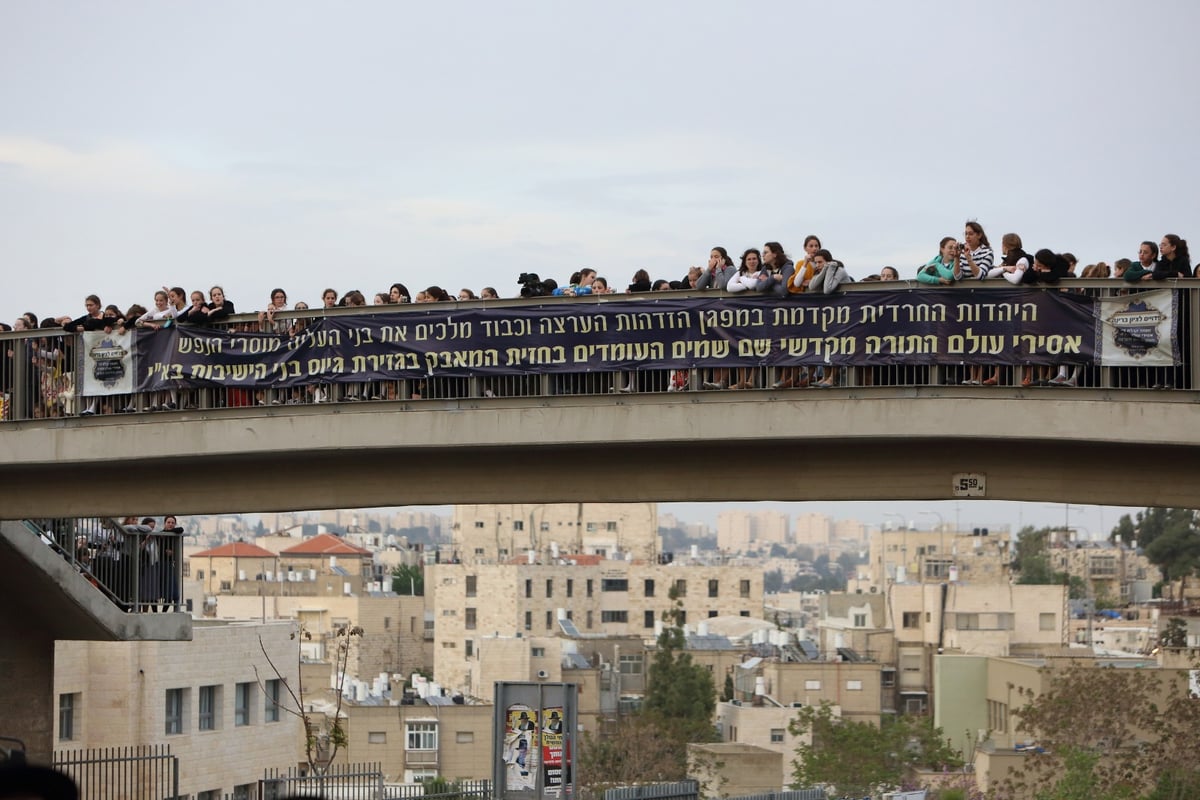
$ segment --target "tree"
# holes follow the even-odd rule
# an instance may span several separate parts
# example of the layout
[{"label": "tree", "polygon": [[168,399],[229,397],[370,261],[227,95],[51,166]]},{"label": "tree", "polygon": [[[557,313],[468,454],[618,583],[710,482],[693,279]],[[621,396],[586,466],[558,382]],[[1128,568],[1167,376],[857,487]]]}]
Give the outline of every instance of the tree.
[{"label": "tree", "polygon": [[392,569],[392,591],[397,594],[404,595],[423,596],[423,568],[419,565],[408,565],[402,564]]},{"label": "tree", "polygon": [[585,735],[579,759],[579,784],[585,787],[643,782],[682,780],[687,775],[687,743],[716,741],[712,719],[716,701],[712,676],[704,666],[695,663],[685,648],[686,642],[678,617],[683,606],[673,585],[668,595],[675,605],[664,616],[665,625],[657,641],[657,648],[648,672],[648,682],[641,709],[633,714],[622,715],[616,735],[605,737]]},{"label": "tree", "polygon": [[1148,559],[1162,570],[1167,581],[1177,580],[1194,572],[1200,564],[1200,534],[1196,511],[1180,508],[1148,508],[1136,514],[1136,519],[1131,521],[1125,514],[1113,530],[1110,537],[1126,542],[1136,541],[1143,549]]},{"label": "tree", "polygon": [[1078,797],[1112,800],[1151,798],[1158,800],[1190,800],[1200,780],[1195,754],[1200,747],[1200,703],[1189,696],[1187,671],[1171,669],[1120,669],[1077,664],[1045,672],[1048,679],[1044,692],[1034,697],[1031,690],[1025,690],[1026,705],[1013,711],[1018,720],[1016,730],[1038,743],[1038,748],[1012,776],[1002,783],[1002,796],[1034,796],[1041,800],[1073,800]]},{"label": "tree", "polygon": [[1167,619],[1167,623],[1160,637],[1160,643],[1163,647],[1176,648],[1183,648],[1187,646],[1187,625],[1184,619],[1176,617]]},{"label": "tree", "polygon": [[907,773],[918,766],[940,770],[956,770],[962,767],[962,757],[947,742],[940,729],[934,728],[926,718],[903,716],[892,719],[886,717],[878,728],[869,723],[842,719],[833,715],[832,706],[824,702],[820,707],[805,706],[788,726],[792,734],[802,738],[793,763],[793,788],[803,788],[825,784],[832,785],[840,795],[860,796],[889,790],[901,786]]},{"label": "tree", "polygon": [[[281,700],[278,707],[283,711],[302,719],[305,735],[305,757],[312,775],[324,776],[341,748],[347,743],[346,731],[342,724],[341,710],[346,669],[349,659],[351,638],[363,636],[364,631],[360,626],[342,626],[335,631],[332,638],[331,667],[334,671],[336,692],[334,712],[331,721],[328,716],[320,723],[305,702],[305,691],[302,678],[302,643],[313,638],[302,624],[297,631],[292,632],[290,638],[297,641],[297,684],[294,689],[285,679],[267,651],[261,636],[259,637],[260,647],[269,665],[282,686],[286,689],[292,708]],[[261,690],[267,691],[255,666],[256,678]]]},{"label": "tree", "polygon": [[727,702],[732,701],[735,697],[735,689],[732,674],[727,672],[725,679],[721,698],[723,702]]},{"label": "tree", "polygon": [[764,573],[763,592],[771,594],[778,593],[783,587],[783,575],[781,570],[777,569]]}]

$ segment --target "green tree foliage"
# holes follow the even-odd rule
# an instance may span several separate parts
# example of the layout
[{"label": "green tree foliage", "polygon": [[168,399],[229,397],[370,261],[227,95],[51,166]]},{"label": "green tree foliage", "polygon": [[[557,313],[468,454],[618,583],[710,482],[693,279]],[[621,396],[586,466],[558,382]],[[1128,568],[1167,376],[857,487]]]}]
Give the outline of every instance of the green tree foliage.
[{"label": "green tree foliage", "polygon": [[1100,668],[1079,664],[1049,674],[1044,692],[1033,698],[1026,692],[1027,705],[1014,711],[1018,721],[1016,731],[1029,741],[1036,741],[1040,749],[1027,757],[1023,767],[1002,783],[1000,796],[1032,796],[1040,800],[1074,800],[1080,798],[1103,800],[1195,800],[1200,770],[1195,754],[1200,750],[1200,703],[1189,696],[1186,670]]},{"label": "green tree foliage", "polygon": [[419,565],[405,565],[401,564],[392,570],[392,591],[397,594],[406,595],[423,596],[424,592],[423,581],[423,568]]},{"label": "green tree foliage", "polygon": [[1087,596],[1087,584],[1080,576],[1069,576],[1066,572],[1052,570],[1049,554],[1049,541],[1052,528],[1046,527],[1037,530],[1031,526],[1026,526],[1018,533],[1016,541],[1013,566],[1018,574],[1017,583],[1028,585],[1068,585],[1071,599],[1080,599]]},{"label": "green tree foliage", "polygon": [[798,745],[793,763],[793,787],[802,788],[823,784],[833,785],[840,795],[861,796],[898,788],[912,769],[923,767],[938,770],[955,770],[961,768],[963,762],[957,751],[949,746],[940,729],[933,728],[927,718],[905,716],[885,719],[879,728],[868,723],[841,719],[834,716],[830,705],[825,703],[818,707],[803,707],[789,726],[791,733],[811,743]]},{"label": "green tree foliage", "polygon": [[1177,617],[1167,619],[1167,623],[1160,637],[1160,644],[1165,647],[1178,648],[1183,648],[1187,646],[1187,625],[1184,619]]},{"label": "green tree foliage", "polygon": [[727,702],[732,701],[735,697],[735,689],[732,674],[727,672],[725,679],[721,698],[723,702]]},{"label": "green tree foliage", "polygon": [[666,624],[658,638],[656,652],[649,668],[648,681],[641,713],[671,721],[685,733],[687,741],[710,741],[712,737],[712,717],[715,710],[715,692],[711,673],[703,666],[695,663],[686,651],[686,639],[678,620],[682,604],[678,599],[677,590],[672,586],[669,595],[674,607],[664,615]]},{"label": "green tree foliage", "polygon": [[1192,574],[1200,564],[1200,520],[1196,511],[1182,508],[1147,508],[1131,520],[1127,515],[1123,515],[1109,537],[1127,542],[1135,539],[1143,549],[1148,559],[1162,570],[1166,579],[1170,581]]},{"label": "green tree foliage", "polygon": [[783,587],[784,581],[782,571],[778,569],[764,573],[764,578],[763,589],[764,593],[778,593]]},{"label": "green tree foliage", "polygon": [[622,715],[617,733],[608,737],[585,736],[580,755],[580,785],[587,787],[645,782],[682,780],[687,775],[687,743],[713,742],[717,739],[712,721],[716,700],[712,676],[704,666],[695,663],[685,649],[686,641],[678,618],[681,608],[676,589],[672,586],[669,596],[675,605],[664,616],[665,626],[657,641],[657,649],[648,671],[648,681],[641,709],[634,714]]}]

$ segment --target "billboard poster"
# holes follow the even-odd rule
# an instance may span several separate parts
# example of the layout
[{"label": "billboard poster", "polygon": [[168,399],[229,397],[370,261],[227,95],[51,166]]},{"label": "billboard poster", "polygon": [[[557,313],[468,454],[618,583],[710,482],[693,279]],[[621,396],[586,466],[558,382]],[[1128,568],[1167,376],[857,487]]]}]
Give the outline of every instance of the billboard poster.
[{"label": "billboard poster", "polygon": [[578,721],[578,685],[570,683],[521,682],[495,682],[493,758],[494,797],[498,800],[571,800],[575,796],[573,756],[577,750],[575,739],[583,730]]},{"label": "billboard poster", "polygon": [[538,711],[525,704],[518,703],[507,706],[503,756],[506,767],[507,788],[515,790],[531,790],[535,788],[539,758]]},{"label": "billboard poster", "polygon": [[541,760],[543,772],[543,787],[560,792],[563,785],[570,782],[570,754],[564,744],[564,713],[561,707],[544,708],[544,725],[542,729],[542,745]]}]

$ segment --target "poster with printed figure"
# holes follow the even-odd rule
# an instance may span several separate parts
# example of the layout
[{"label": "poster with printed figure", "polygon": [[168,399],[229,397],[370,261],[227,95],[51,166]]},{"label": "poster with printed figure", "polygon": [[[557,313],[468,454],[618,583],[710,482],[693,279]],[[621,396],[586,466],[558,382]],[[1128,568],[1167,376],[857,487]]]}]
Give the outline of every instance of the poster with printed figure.
[{"label": "poster with printed figure", "polygon": [[570,749],[564,746],[564,713],[562,707],[551,707],[543,710],[542,749],[543,786],[548,790],[557,792],[570,781]]},{"label": "poster with printed figure", "polygon": [[507,785],[510,790],[531,790],[535,789],[539,758],[539,735],[537,710],[523,704],[514,704],[507,707],[503,756],[506,766],[506,775]]}]

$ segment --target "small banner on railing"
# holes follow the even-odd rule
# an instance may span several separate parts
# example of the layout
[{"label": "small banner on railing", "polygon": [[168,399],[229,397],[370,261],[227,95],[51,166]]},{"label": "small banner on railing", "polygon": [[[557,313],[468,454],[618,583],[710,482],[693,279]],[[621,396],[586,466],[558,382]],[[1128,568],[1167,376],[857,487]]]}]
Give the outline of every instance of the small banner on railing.
[{"label": "small banner on railing", "polygon": [[460,308],[441,303],[408,313],[334,317],[314,320],[293,335],[237,332],[184,326],[136,333],[132,348],[126,335],[86,333],[84,395],[217,385],[255,388],[296,386],[311,383],[528,374],[706,367],[853,365],[1058,364],[1153,365],[1178,363],[1175,297],[1170,289],[1101,301],[1078,292],[1017,289],[992,291],[912,289],[828,296],[675,298],[654,300],[559,303],[548,305]]},{"label": "small banner on railing", "polygon": [[81,332],[78,353],[78,375],[82,376],[81,394],[88,396],[126,394],[134,391],[135,368],[134,349],[134,333],[130,331],[105,333],[105,332]]},{"label": "small banner on railing", "polygon": [[1176,340],[1177,294],[1166,288],[1126,296],[1107,298],[1099,301],[1100,332],[1098,349],[1099,361],[1103,366],[1170,366],[1175,363],[1179,345]]}]

